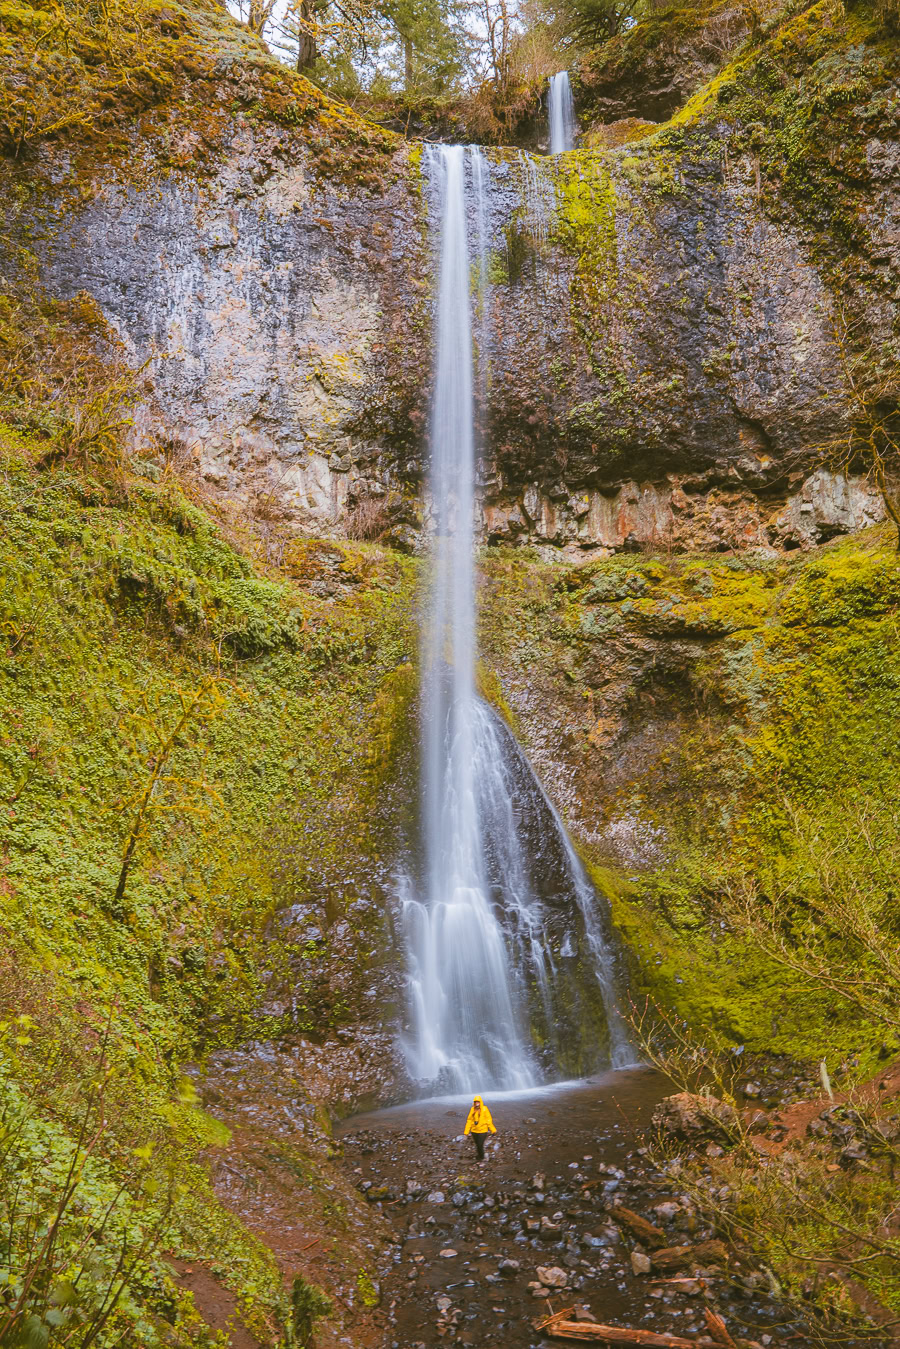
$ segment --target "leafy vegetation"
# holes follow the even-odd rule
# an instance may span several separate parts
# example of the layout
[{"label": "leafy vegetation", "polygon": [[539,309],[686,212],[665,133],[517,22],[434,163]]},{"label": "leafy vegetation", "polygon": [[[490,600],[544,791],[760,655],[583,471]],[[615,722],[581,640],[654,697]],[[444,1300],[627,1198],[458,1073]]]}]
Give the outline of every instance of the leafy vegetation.
[{"label": "leafy vegetation", "polygon": [[[677,1008],[692,1026],[707,1025],[736,1042],[815,1060],[827,1052],[834,1068],[871,1070],[891,1038],[873,1007],[862,1018],[852,999],[840,1000],[816,972],[828,964],[836,982],[863,959],[863,932],[854,934],[838,904],[837,856],[850,871],[862,862],[865,845],[847,838],[864,823],[878,841],[874,859],[857,873],[869,903],[859,913],[879,920],[885,958],[893,935],[886,917],[897,880],[891,847],[890,785],[898,768],[891,732],[900,682],[893,637],[899,584],[897,566],[881,534],[862,544],[850,540],[796,562],[763,558],[613,559],[576,570],[491,558],[484,639],[510,702],[523,668],[546,670],[540,697],[572,726],[569,751],[578,765],[582,810],[594,823],[587,851],[628,945],[640,963],[635,987]],[[612,641],[617,651],[665,650],[694,639],[705,653],[678,673],[656,748],[613,792],[589,767],[592,755],[609,755],[594,708],[599,655]],[[630,837],[648,839],[652,858],[618,873],[601,839],[627,825]],[[609,718],[610,746],[627,739],[630,717],[639,736],[646,713],[639,685],[632,700]],[[761,923],[775,906],[777,924],[766,923],[767,941],[746,925],[748,909]],[[783,936],[791,947],[804,969],[784,963]],[[830,918],[821,867],[830,878]],[[880,985],[879,965],[873,958],[870,978]]]},{"label": "leafy vegetation", "polygon": [[[241,1041],[259,1028],[263,972],[274,970],[265,926],[296,880],[281,860],[304,837],[304,868],[342,872],[346,908],[354,903],[353,874],[367,873],[380,817],[368,798],[337,800],[353,763],[361,787],[391,753],[386,714],[403,716],[404,703],[379,691],[413,647],[411,563],[360,545],[338,549],[295,544],[280,575],[260,575],[170,477],[155,485],[122,469],[98,478],[65,461],[48,468],[47,439],[2,430],[0,742],[0,933],[15,977],[3,978],[5,1159],[18,1200],[7,1262],[12,1291],[0,1308],[19,1325],[36,1316],[51,1338],[79,1330],[67,1343],[114,1344],[131,1317],[146,1345],[157,1343],[153,1317],[173,1318],[189,1339],[197,1319],[161,1258],[160,1247],[207,1255],[247,1294],[247,1315],[262,1328],[286,1317],[277,1272],[255,1243],[219,1211],[197,1159],[198,1149],[223,1140],[188,1095],[178,1102],[180,1064],[208,1046]],[[305,1006],[302,981],[292,1025],[324,1027],[351,1013],[339,999],[329,1004],[311,981]],[[334,560],[343,583],[338,599],[318,598],[306,587]],[[49,1250],[43,1243],[51,1189],[63,1205]],[[370,721],[379,747],[374,756],[362,732]],[[107,1212],[96,1241],[83,1234]]]}]

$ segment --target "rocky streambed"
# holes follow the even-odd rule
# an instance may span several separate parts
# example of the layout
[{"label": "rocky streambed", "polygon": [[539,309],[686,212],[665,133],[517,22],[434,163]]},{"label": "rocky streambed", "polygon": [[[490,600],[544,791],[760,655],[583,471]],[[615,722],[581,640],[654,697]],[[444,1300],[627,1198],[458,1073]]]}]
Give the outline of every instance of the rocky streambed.
[{"label": "rocky streambed", "polygon": [[345,1165],[381,1223],[387,1218],[397,1235],[393,1257],[379,1289],[388,1343],[395,1349],[419,1349],[438,1344],[539,1346],[546,1340],[535,1325],[563,1307],[575,1308],[571,1318],[674,1334],[700,1344],[712,1344],[706,1308],[723,1319],[735,1344],[751,1346],[809,1343],[806,1328],[773,1295],[769,1277],[748,1258],[719,1239],[678,1184],[677,1170],[653,1159],[653,1111],[673,1087],[661,1073],[641,1067],[534,1093],[487,1097],[498,1129],[484,1163],[477,1164],[471,1141],[460,1138],[469,1100],[450,1098],[416,1102],[344,1121],[339,1131]]}]

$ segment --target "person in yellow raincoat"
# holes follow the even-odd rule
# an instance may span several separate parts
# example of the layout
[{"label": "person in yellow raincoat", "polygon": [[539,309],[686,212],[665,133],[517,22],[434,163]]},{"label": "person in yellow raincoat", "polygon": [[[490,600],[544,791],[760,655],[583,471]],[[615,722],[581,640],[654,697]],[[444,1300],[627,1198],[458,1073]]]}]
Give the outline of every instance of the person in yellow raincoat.
[{"label": "person in yellow raincoat", "polygon": [[464,1131],[464,1135],[472,1135],[475,1144],[478,1161],[484,1161],[484,1149],[487,1133],[497,1133],[489,1109],[485,1106],[481,1097],[476,1095],[473,1100],[473,1104],[469,1112]]}]

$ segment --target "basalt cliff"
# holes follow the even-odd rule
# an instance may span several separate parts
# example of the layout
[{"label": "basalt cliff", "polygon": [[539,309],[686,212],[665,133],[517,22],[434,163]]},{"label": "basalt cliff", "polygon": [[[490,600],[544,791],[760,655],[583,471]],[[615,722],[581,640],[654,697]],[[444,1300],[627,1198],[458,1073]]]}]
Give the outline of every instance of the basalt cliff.
[{"label": "basalt cliff", "polygon": [[[881,519],[879,495],[851,471],[840,474],[826,451],[855,417],[849,349],[863,327],[870,361],[890,342],[898,281],[897,90],[893,65],[865,11],[807,5],[728,59],[668,108],[668,121],[617,115],[657,109],[646,88],[665,53],[708,40],[680,13],[639,26],[608,53],[609,70],[585,69],[581,92],[590,121],[584,147],[560,162],[491,150],[491,196],[479,334],[491,392],[479,412],[484,443],[482,515],[485,539],[539,543],[569,554],[654,543],[679,548],[803,547]],[[430,305],[429,180],[421,149],[339,112],[257,52],[239,62],[227,28],[205,52],[203,78],[179,78],[170,94],[90,147],[48,146],[27,172],[42,184],[18,207],[48,293],[64,301],[88,293],[144,382],[137,429],[181,447],[212,492],[283,518],[297,533],[343,532],[380,514],[400,546],[416,547],[428,421]],[[626,65],[635,103],[616,105],[599,93]],[[189,34],[204,12],[182,15]]]}]

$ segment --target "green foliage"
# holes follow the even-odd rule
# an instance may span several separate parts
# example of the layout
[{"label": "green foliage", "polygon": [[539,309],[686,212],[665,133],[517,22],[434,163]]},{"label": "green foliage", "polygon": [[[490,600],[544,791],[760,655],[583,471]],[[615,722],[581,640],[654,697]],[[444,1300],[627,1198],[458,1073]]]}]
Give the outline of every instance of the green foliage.
[{"label": "green foliage", "polygon": [[[371,783],[395,771],[394,718],[404,719],[410,691],[415,567],[411,561],[364,546],[293,545],[280,575],[259,574],[170,479],[94,478],[68,464],[38,468],[47,441],[3,427],[0,504],[0,940],[5,1008],[42,1017],[43,1033],[57,1046],[54,1115],[44,1097],[27,1094],[39,1066],[21,1055],[2,1087],[15,1114],[24,1099],[38,1159],[22,1180],[28,1205],[42,1210],[41,1147],[68,1158],[93,1079],[83,1038],[92,1034],[98,1005],[113,1005],[109,1055],[133,1108],[119,1111],[93,1151],[97,1175],[122,1191],[115,1208],[138,1244],[153,1230],[161,1196],[173,1195],[165,1219],[166,1242],[177,1254],[215,1256],[222,1278],[243,1290],[249,1321],[263,1326],[279,1307],[279,1277],[266,1253],[216,1204],[196,1154],[228,1136],[177,1089],[178,1065],[207,1046],[234,1043],[276,1028],[259,1010],[265,980],[293,955],[290,943],[267,943],[264,931],[277,905],[311,897],[306,883],[331,890],[328,924],[353,903],[359,878],[367,883],[389,819]],[[148,1248],[131,1270],[115,1306],[138,1320],[194,1314]],[[296,1023],[324,1029],[356,1011],[318,986],[315,963],[330,958],[327,932],[296,985]],[[133,1149],[149,1145],[161,1187],[152,1197],[139,1189]],[[339,595],[317,598],[308,587],[338,557]],[[388,945],[369,932],[372,961],[391,959]],[[120,888],[124,852],[134,837],[126,887]],[[328,881],[340,870],[342,902]],[[13,1263],[24,1268],[21,1242]]]},{"label": "green foliage", "polygon": [[602,43],[619,33],[645,11],[653,8],[652,0],[563,0],[554,7],[564,30],[569,36],[586,47]]},{"label": "green foliage", "polygon": [[297,1276],[293,1282],[291,1294],[291,1307],[292,1327],[297,1349],[311,1349],[315,1327],[317,1320],[330,1315],[333,1309],[330,1299],[314,1285]]},{"label": "green foliage", "polygon": [[[872,1068],[886,1040],[884,1005],[868,995],[865,1008],[843,992],[856,968],[860,990],[886,984],[882,957],[895,945],[889,907],[897,885],[892,801],[900,767],[893,729],[900,714],[900,661],[895,633],[900,601],[900,565],[880,532],[817,550],[811,557],[790,560],[752,556],[672,559],[620,556],[577,568],[543,566],[497,554],[490,556],[483,647],[501,671],[506,697],[520,670],[541,671],[538,693],[573,740],[580,734],[574,691],[592,699],[594,680],[603,688],[604,655],[610,634],[619,645],[655,640],[662,659],[668,642],[699,641],[704,649],[672,691],[682,719],[662,724],[657,743],[608,796],[596,795],[604,776],[580,787],[589,819],[627,825],[655,842],[656,859],[630,867],[627,879],[610,866],[597,823],[587,854],[632,958],[632,990],[637,1001],[648,995],[732,1043],[812,1059]],[[640,726],[641,689],[634,688],[632,706]],[[841,908],[841,894],[853,908],[858,925]],[[782,939],[802,960],[790,966]],[[748,923],[747,912],[755,908],[762,922]]]},{"label": "green foliage", "polygon": [[[177,1145],[161,1116],[134,1110],[124,1078],[128,1068],[110,1043],[111,1012],[94,1045],[64,1046],[27,1013],[0,1024],[0,1341],[13,1345],[114,1345],[127,1338],[145,1345],[208,1343],[187,1301],[178,1294],[162,1250],[178,1238],[177,1206],[188,1187],[176,1179]],[[71,1058],[77,1058],[78,1074],[71,1073]],[[160,1331],[166,1321],[173,1327],[167,1335]]]}]

